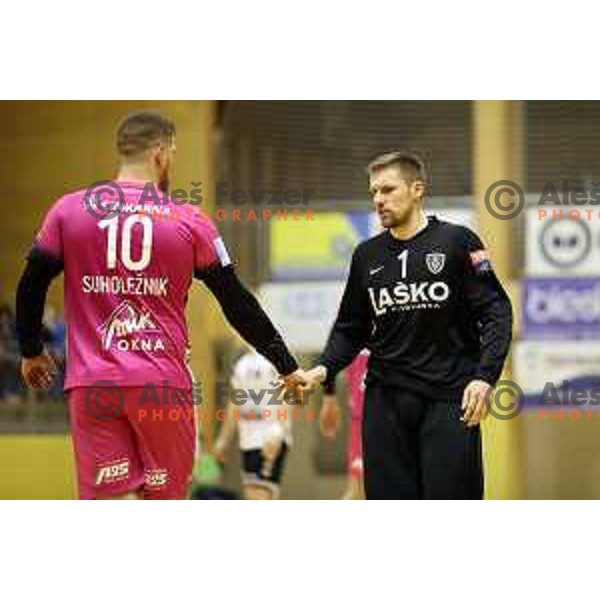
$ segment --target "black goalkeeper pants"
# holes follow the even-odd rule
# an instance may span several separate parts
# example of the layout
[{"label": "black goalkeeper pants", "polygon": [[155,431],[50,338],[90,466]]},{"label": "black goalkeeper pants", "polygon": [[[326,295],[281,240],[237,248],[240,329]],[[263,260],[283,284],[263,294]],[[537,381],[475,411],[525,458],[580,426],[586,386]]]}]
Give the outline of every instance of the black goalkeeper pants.
[{"label": "black goalkeeper pants", "polygon": [[442,400],[427,398],[397,387],[368,385],[365,394],[363,429],[363,452],[365,493],[367,499],[483,499],[483,472],[480,430],[479,426],[468,428],[460,419],[462,412],[460,405]]}]

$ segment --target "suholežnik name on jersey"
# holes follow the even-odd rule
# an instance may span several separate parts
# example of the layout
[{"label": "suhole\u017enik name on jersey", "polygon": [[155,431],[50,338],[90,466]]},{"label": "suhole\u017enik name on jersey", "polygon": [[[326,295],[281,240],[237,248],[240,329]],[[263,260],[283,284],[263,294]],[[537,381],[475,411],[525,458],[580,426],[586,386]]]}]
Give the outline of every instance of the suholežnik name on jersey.
[{"label": "suhole\u017enik name on jersey", "polygon": [[85,293],[100,293],[113,294],[166,296],[168,292],[168,277],[122,277],[118,276],[86,275],[81,278],[82,291]]}]

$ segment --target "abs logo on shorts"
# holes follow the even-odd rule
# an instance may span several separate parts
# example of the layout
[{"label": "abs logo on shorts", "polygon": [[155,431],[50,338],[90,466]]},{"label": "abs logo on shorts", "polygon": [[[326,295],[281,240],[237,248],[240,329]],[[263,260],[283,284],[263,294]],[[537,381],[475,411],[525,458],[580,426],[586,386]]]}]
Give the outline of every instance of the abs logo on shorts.
[{"label": "abs logo on shorts", "polygon": [[96,485],[113,483],[117,481],[126,480],[129,476],[129,459],[120,459],[101,466],[98,469],[96,480]]},{"label": "abs logo on shorts", "polygon": [[153,488],[161,488],[166,486],[168,482],[168,473],[166,469],[148,469],[145,474],[145,486]]},{"label": "abs logo on shorts", "polygon": [[[423,309],[434,309],[441,308],[441,303],[448,299],[450,295],[450,289],[447,283],[440,281],[434,282],[414,282],[407,284],[403,282],[398,282],[392,287],[368,288],[369,295],[376,317],[386,314],[389,309],[393,311],[400,311]],[[442,263],[440,270],[444,267]]]}]

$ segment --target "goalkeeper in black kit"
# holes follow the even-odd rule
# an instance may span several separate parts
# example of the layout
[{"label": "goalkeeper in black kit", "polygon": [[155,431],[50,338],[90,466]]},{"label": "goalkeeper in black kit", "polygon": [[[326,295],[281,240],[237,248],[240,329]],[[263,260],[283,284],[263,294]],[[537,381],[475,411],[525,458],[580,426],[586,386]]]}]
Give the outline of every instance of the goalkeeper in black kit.
[{"label": "goalkeeper in black kit", "polygon": [[489,258],[479,237],[468,228],[425,216],[422,208],[428,174],[420,157],[403,151],[381,155],[369,165],[370,191],[384,231],[356,247],[339,312],[318,365],[308,372],[308,387],[333,380],[364,347],[370,350],[364,406],[363,440],[365,491],[367,499],[480,499],[484,496],[480,422],[487,414],[484,398],[499,378],[509,349],[512,330],[512,311],[510,301],[492,269]]}]

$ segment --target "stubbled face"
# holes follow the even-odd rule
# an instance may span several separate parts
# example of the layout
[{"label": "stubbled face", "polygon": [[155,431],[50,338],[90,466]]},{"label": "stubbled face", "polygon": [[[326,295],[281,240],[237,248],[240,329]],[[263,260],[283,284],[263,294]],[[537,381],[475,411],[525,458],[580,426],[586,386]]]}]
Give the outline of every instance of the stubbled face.
[{"label": "stubbled face", "polygon": [[424,183],[420,180],[412,181],[404,175],[400,167],[392,166],[384,167],[373,172],[370,176],[370,190],[376,211],[379,216],[382,227],[388,229],[408,224],[415,212],[421,210],[421,199],[425,190]]}]

